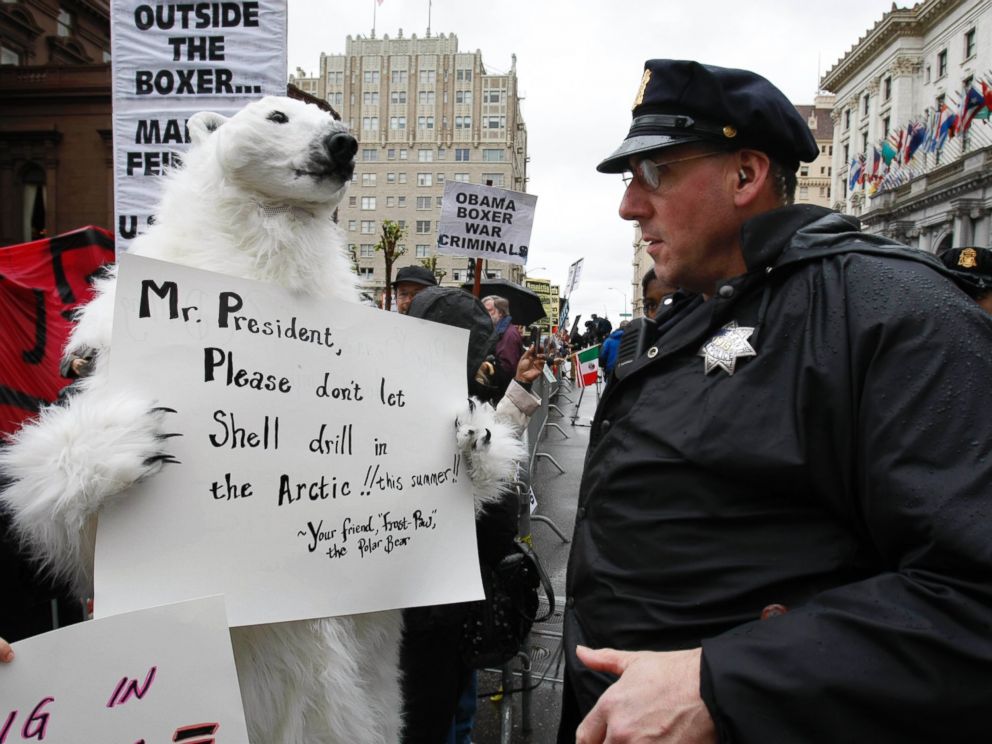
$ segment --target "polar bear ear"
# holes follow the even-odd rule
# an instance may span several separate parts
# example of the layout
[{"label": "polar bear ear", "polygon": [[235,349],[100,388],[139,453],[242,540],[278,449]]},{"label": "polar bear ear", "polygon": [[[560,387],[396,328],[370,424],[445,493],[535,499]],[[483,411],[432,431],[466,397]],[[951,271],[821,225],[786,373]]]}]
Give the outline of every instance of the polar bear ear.
[{"label": "polar bear ear", "polygon": [[194,146],[202,144],[209,136],[214,131],[229,119],[221,114],[206,111],[194,114],[187,122],[187,126],[191,141]]}]

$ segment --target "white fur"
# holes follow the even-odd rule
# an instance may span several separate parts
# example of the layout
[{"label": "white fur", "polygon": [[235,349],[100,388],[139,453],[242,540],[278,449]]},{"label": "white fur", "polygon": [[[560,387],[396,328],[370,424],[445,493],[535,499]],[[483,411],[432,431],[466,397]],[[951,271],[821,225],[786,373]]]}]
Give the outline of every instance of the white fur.
[{"label": "white fur", "polygon": [[[342,250],[345,239],[331,218],[351,176],[330,165],[324,139],[346,129],[318,108],[285,98],[267,98],[251,104],[230,119],[211,113],[199,113],[188,122],[193,143],[182,167],[169,176],[154,226],[132,244],[132,253],[232,275],[271,282],[303,294],[357,301],[355,279]],[[129,390],[108,384],[108,362],[114,298],[114,275],[97,282],[95,299],[84,308],[66,350],[67,355],[93,355],[92,374],[80,381],[66,405],[48,408],[16,435],[10,446],[0,450],[0,469],[12,482],[0,496],[0,504],[10,511],[22,541],[51,573],[71,580],[82,597],[91,594],[94,518],[103,504],[135,482],[169,466],[155,457],[168,454],[169,412]],[[345,617],[234,628],[231,633],[251,742],[255,744],[396,744],[401,732],[398,652],[402,626],[398,610]],[[492,408],[474,403],[460,419],[456,437],[472,476],[477,507],[496,498],[523,451],[511,428],[497,421]],[[272,111],[283,112],[289,122],[273,120]]]}]

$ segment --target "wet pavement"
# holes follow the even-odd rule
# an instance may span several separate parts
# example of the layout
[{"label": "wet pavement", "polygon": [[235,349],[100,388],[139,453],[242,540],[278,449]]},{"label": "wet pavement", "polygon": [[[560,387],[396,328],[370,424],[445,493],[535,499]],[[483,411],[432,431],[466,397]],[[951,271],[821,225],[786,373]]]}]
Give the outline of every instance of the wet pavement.
[{"label": "wet pavement", "polygon": [[[596,406],[596,388],[570,389],[566,383],[555,402],[560,411],[552,408],[538,445],[532,468],[532,487],[538,503],[531,524],[533,544],[554,589],[556,608],[549,620],[534,625],[527,650],[528,660],[519,659],[511,665],[512,677],[509,682],[513,689],[530,686],[529,692],[515,692],[502,700],[499,695],[480,697],[472,744],[551,744],[555,741],[560,712],[562,672],[561,657],[562,607],[565,601],[565,575],[570,544],[563,541],[556,532],[556,527],[569,542],[572,536],[578,491],[589,434],[588,426]],[[486,670],[478,673],[479,694],[501,690],[502,670]],[[529,686],[524,671],[529,664],[530,670]],[[541,615],[545,612],[546,602],[542,595]]]}]

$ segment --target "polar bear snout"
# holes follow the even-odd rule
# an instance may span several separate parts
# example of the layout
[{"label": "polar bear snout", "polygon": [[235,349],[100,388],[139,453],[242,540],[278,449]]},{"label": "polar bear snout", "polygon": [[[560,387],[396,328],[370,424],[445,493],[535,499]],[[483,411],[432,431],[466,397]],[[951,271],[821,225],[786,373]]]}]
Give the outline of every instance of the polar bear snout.
[{"label": "polar bear snout", "polygon": [[327,159],[327,170],[336,174],[345,182],[349,181],[353,174],[355,165],[354,158],[358,148],[357,140],[352,135],[345,132],[335,132],[324,137],[321,142],[322,146],[321,159]]}]

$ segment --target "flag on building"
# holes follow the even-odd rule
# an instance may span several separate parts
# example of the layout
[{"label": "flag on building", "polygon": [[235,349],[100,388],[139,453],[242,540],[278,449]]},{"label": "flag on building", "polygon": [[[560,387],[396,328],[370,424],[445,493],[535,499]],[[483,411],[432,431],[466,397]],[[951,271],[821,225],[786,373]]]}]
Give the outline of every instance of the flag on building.
[{"label": "flag on building", "polygon": [[915,154],[925,141],[927,134],[927,130],[924,122],[911,122],[907,128],[906,145],[905,150],[904,163],[908,164]]},{"label": "flag on building", "polygon": [[589,386],[595,384],[597,380],[599,371],[599,344],[580,351],[573,355],[573,363],[577,371],[577,381],[581,387]]},{"label": "flag on building", "polygon": [[985,107],[986,103],[983,94],[977,90],[974,86],[969,86],[964,95],[962,103],[962,112],[958,128],[958,132],[963,135],[971,125],[974,119]]}]

